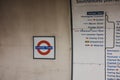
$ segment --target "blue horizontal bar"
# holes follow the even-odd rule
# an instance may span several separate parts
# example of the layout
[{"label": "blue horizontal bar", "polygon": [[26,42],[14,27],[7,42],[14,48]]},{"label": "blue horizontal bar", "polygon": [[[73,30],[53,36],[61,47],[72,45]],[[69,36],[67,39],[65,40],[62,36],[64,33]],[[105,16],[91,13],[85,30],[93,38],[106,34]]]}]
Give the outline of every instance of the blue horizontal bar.
[{"label": "blue horizontal bar", "polygon": [[91,11],[86,13],[88,14],[86,15],[103,15],[104,13],[104,11]]},{"label": "blue horizontal bar", "polygon": [[53,46],[35,46],[35,49],[41,49],[45,50],[49,49],[53,49]]}]

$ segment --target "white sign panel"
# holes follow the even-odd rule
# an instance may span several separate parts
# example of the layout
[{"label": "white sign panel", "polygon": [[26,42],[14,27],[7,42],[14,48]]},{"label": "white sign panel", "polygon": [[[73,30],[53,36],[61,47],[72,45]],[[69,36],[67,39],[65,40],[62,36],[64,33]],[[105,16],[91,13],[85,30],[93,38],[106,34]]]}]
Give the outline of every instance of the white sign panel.
[{"label": "white sign panel", "polygon": [[36,59],[55,59],[55,37],[53,36],[34,36],[33,39],[33,58]]},{"label": "white sign panel", "polygon": [[72,31],[73,37],[72,35],[73,45],[73,58],[72,62],[73,67],[72,72],[73,70],[72,80],[120,80],[120,1],[118,0],[71,0],[72,19]]}]

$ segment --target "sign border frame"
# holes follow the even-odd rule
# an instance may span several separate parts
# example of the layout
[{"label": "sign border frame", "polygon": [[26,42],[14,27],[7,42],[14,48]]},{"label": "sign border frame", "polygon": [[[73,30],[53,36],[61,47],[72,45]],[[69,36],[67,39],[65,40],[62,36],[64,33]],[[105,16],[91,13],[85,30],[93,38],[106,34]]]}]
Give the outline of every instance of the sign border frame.
[{"label": "sign border frame", "polygon": [[69,7],[70,13],[70,21],[71,33],[71,80],[73,80],[73,20],[72,7],[72,0],[69,0],[69,5],[70,9]]},{"label": "sign border frame", "polygon": [[[38,59],[51,60],[55,60],[56,58],[56,43],[55,36],[33,36],[33,59]],[[49,38],[53,38],[54,40],[54,58],[35,58],[34,53],[34,38],[35,38],[37,37],[41,38],[40,37],[44,38],[42,37]]]}]

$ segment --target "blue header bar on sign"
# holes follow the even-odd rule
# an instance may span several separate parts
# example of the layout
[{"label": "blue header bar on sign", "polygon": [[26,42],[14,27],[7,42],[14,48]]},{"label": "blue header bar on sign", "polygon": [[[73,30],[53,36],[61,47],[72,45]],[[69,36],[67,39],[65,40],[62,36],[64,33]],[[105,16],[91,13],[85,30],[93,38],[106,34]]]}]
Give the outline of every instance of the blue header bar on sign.
[{"label": "blue header bar on sign", "polygon": [[103,15],[104,13],[104,11],[91,11],[86,13],[88,14],[86,15]]}]

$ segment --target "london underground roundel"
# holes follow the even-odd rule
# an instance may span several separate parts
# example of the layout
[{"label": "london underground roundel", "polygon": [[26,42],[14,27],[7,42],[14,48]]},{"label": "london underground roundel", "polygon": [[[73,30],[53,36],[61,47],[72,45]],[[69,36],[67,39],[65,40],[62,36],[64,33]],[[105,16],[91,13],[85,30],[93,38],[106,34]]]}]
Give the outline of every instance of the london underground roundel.
[{"label": "london underground roundel", "polygon": [[[44,55],[46,55],[50,53],[50,52],[53,48],[53,46],[51,46],[51,45],[48,41],[44,40],[43,40],[39,42],[38,43],[36,47],[37,50],[39,54]],[[43,44],[43,45],[42,46],[42,44]]]}]

